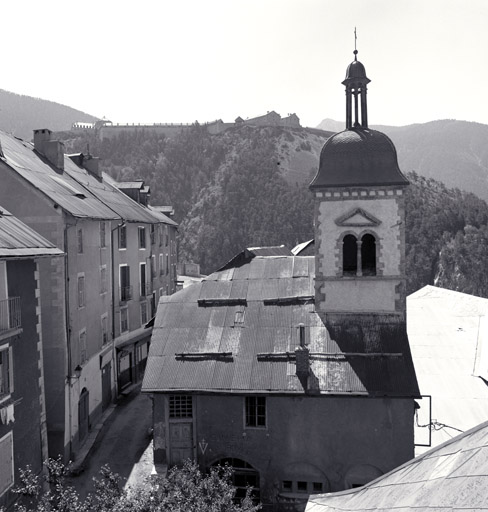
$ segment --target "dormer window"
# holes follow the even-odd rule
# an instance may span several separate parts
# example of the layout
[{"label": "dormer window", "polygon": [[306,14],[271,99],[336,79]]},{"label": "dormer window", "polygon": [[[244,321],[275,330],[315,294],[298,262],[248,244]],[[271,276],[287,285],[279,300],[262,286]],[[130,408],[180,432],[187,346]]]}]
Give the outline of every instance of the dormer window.
[{"label": "dormer window", "polygon": [[349,234],[345,235],[343,239],[343,264],[342,268],[343,276],[376,276],[376,240],[373,234],[366,233],[359,240],[355,235]]}]

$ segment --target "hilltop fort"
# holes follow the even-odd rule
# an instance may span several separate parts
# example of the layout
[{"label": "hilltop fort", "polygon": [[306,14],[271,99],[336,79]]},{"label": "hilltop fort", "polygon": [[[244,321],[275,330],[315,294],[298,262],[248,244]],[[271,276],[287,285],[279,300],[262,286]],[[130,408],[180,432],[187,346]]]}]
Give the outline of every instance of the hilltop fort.
[{"label": "hilltop fort", "polygon": [[[144,130],[148,130],[163,134],[168,137],[174,136],[189,128],[191,123],[166,123],[144,124],[115,124],[108,120],[103,119],[93,123],[79,122],[73,123],[71,129],[76,132],[96,131],[101,139],[112,138],[123,132],[129,133]],[[224,122],[220,119],[214,121],[203,123],[211,134],[219,134],[232,127],[241,125],[262,126],[279,126],[291,128],[301,128],[299,117],[294,113],[282,118],[281,115],[273,111],[269,111],[267,114],[249,119],[244,119],[240,116],[236,118],[234,122]]]}]

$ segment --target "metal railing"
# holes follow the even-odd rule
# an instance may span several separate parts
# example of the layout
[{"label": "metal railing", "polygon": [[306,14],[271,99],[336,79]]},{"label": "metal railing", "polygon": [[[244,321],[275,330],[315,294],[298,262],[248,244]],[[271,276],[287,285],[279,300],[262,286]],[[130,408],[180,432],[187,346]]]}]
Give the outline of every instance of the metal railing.
[{"label": "metal railing", "polygon": [[140,301],[145,300],[147,296],[151,295],[152,291],[152,283],[153,282],[149,281],[145,283],[141,283],[140,296]]},{"label": "metal railing", "polygon": [[21,327],[21,306],[20,297],[13,297],[6,299],[0,300],[0,333],[4,332]]},{"label": "metal railing", "polygon": [[122,302],[126,302],[132,299],[132,286],[126,286],[124,287],[120,287],[120,301]]}]

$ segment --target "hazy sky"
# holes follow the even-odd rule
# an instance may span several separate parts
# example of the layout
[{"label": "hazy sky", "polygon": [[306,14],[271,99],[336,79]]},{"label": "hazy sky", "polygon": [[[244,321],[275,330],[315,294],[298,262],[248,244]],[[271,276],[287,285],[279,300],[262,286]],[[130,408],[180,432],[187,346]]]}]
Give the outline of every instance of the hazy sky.
[{"label": "hazy sky", "polygon": [[341,83],[354,51],[354,27],[357,26],[359,58],[364,65],[371,82],[368,93],[369,123],[399,125],[449,118],[488,123],[486,50],[488,46],[488,0],[110,0],[5,0],[0,7],[1,26],[0,89],[59,102],[114,122],[186,122],[253,117],[274,110],[283,115],[296,112],[304,126],[315,126],[325,117],[344,121],[344,89]]}]

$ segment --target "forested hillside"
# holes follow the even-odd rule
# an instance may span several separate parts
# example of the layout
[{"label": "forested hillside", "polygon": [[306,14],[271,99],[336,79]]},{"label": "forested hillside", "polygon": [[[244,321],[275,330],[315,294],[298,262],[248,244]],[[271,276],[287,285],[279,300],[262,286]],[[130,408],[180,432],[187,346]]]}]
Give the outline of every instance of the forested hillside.
[{"label": "forested hillside", "polygon": [[[313,200],[306,183],[299,183],[289,179],[287,151],[283,151],[283,144],[297,153],[297,148],[314,156],[316,170],[318,158],[306,130],[286,130],[282,128],[237,128],[213,137],[202,127],[197,125],[171,140],[151,133],[123,134],[115,139],[101,141],[93,137],[63,134],[69,151],[85,151],[88,143],[91,153],[102,157],[102,168],[119,180],[144,179],[152,188],[151,204],[173,204],[179,224],[179,254],[181,260],[200,262],[203,273],[209,273],[220,267],[245,247],[283,243],[289,247],[313,237]],[[473,194],[449,188],[437,181],[409,172],[411,183],[406,196],[407,268],[409,294],[425,284],[437,283],[444,287],[488,297],[488,280],[484,278],[483,270],[488,267],[488,205]],[[312,166],[307,173],[311,179]]]},{"label": "forested hillside", "polygon": [[48,128],[54,131],[65,130],[69,130],[73,122],[96,122],[96,118],[83,112],[61,104],[28,96],[17,94],[0,89],[0,130],[11,133],[25,140],[31,140],[33,136],[33,129]]}]

